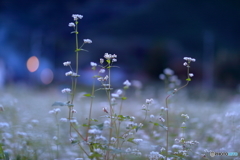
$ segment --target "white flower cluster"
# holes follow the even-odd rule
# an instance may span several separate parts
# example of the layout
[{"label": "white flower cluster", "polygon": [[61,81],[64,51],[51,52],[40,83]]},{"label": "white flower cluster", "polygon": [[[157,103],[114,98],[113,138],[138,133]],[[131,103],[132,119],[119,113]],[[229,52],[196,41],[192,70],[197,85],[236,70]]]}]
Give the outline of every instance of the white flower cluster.
[{"label": "white flower cluster", "polygon": [[137,156],[141,156],[142,154],[138,149],[134,149],[128,148],[124,151],[127,153],[132,154]]},{"label": "white flower cluster", "polygon": [[146,99],[146,104],[152,104],[153,103],[153,99],[152,98],[150,99]]},{"label": "white flower cluster", "polygon": [[190,63],[191,62],[195,62],[197,60],[194,58],[188,57],[184,57],[183,59]]},{"label": "white flower cluster", "polygon": [[107,74],[104,78],[102,77],[97,78],[98,81],[107,81],[109,77],[108,76]]},{"label": "white flower cluster", "polygon": [[72,22],[70,22],[68,26],[71,27],[75,27],[75,24]]},{"label": "white flower cluster", "polygon": [[118,89],[116,93],[112,93],[111,96],[114,98],[118,98],[122,95],[123,91],[119,89],[119,91]]},{"label": "white flower cluster", "polygon": [[151,151],[148,157],[149,157],[149,160],[157,160],[161,158],[165,158],[163,155],[159,154],[159,152],[152,151],[152,153]]},{"label": "white flower cluster", "polygon": [[180,115],[186,119],[189,119],[189,116],[186,114],[182,114]]},{"label": "white flower cluster", "polygon": [[94,62],[90,62],[90,64],[92,67],[96,67],[97,65],[98,64]]},{"label": "white flower cluster", "polygon": [[102,131],[98,129],[92,128],[94,129],[91,129],[87,132],[90,134],[98,135],[102,133]]},{"label": "white flower cluster", "polygon": [[[117,62],[117,58],[116,60],[117,56],[116,54],[111,55],[113,54],[111,54],[105,53],[104,56],[104,58],[108,60],[112,59],[112,62]],[[100,59],[100,63],[102,64],[103,63],[103,59]]]},{"label": "white flower cluster", "polygon": [[65,88],[60,92],[65,93],[71,93],[71,89],[69,88]]},{"label": "white flower cluster", "polygon": [[84,43],[88,43],[91,44],[92,42],[92,40],[88,39],[83,39]]},{"label": "white flower cluster", "polygon": [[56,114],[60,112],[62,110],[60,108],[56,108],[54,109],[49,111],[49,114]]},{"label": "white flower cluster", "polygon": [[76,21],[79,19],[82,19],[84,17],[81,15],[77,14],[73,14],[72,16],[75,22]]},{"label": "white flower cluster", "polygon": [[144,139],[134,139],[133,142],[137,144],[141,143],[143,140]]},{"label": "white flower cluster", "polygon": [[65,75],[66,76],[78,77],[80,75],[77,75],[77,73],[70,71],[68,72],[66,72]]},{"label": "white flower cluster", "polygon": [[71,65],[71,61],[67,61],[62,64],[65,66],[70,66]]},{"label": "white flower cluster", "polygon": [[131,86],[131,82],[130,84],[129,80],[127,80],[122,84],[126,86],[124,87],[130,87]]}]

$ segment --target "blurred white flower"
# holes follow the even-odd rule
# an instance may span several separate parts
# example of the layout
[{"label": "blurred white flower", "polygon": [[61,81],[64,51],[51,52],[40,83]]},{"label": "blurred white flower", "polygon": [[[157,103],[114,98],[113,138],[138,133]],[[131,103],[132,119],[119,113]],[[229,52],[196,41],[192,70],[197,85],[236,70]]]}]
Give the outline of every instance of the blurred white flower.
[{"label": "blurred white flower", "polygon": [[65,66],[70,66],[71,65],[71,61],[67,61],[62,64]]},{"label": "blurred white flower", "polygon": [[99,73],[105,73],[105,69],[101,69],[100,68]]},{"label": "blurred white flower", "polygon": [[69,120],[66,118],[62,118],[61,117],[60,122],[67,122]]},{"label": "blurred white flower", "polygon": [[129,80],[127,80],[122,84],[128,87],[131,86],[131,82],[130,84]]},{"label": "blurred white flower", "polygon": [[71,93],[71,89],[69,88],[65,88],[60,92],[65,93]]},{"label": "blurred white flower", "polygon": [[91,62],[90,61],[90,65],[93,67],[96,67],[97,65],[97,63]]},{"label": "blurred white flower", "polygon": [[72,21],[71,24],[70,22],[68,26],[71,27],[75,27],[75,25]]},{"label": "blurred white flower", "polygon": [[174,71],[169,68],[165,68],[167,69],[164,69],[163,73],[164,71],[164,74],[169,75],[173,75],[174,73]]},{"label": "blurred white flower", "polygon": [[150,99],[146,99],[146,104],[152,104],[153,100],[152,98]]},{"label": "blurred white flower", "polygon": [[89,43],[89,44],[93,42],[91,41],[93,40],[87,39],[82,40],[85,42],[83,43]]},{"label": "blurred white flower", "polygon": [[195,75],[193,73],[189,73],[189,77],[193,77]]},{"label": "blurred white flower", "polygon": [[72,76],[73,74],[73,72],[71,71],[67,72],[64,74],[67,76]]}]

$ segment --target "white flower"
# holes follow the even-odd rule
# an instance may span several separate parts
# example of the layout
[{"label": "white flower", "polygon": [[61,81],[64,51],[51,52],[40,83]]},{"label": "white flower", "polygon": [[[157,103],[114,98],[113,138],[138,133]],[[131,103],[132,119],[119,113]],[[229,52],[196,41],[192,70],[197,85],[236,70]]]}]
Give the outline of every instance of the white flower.
[{"label": "white flower", "polygon": [[174,73],[174,71],[169,68],[165,68],[167,69],[164,69],[163,73],[164,71],[164,74],[169,75],[173,75]]},{"label": "white flower", "polygon": [[103,80],[106,81],[107,81],[109,77],[107,76],[109,75],[106,75]]},{"label": "white flower", "polygon": [[92,43],[92,40],[88,39],[83,39],[84,43],[90,43],[88,44]]},{"label": "white flower", "polygon": [[72,21],[71,24],[70,22],[68,26],[71,27],[75,27],[75,25]]},{"label": "white flower", "polygon": [[130,84],[129,80],[127,80],[122,84],[128,87],[131,86],[131,82]]},{"label": "white flower", "polygon": [[152,97],[151,99],[146,99],[146,104],[151,104],[153,101]]},{"label": "white flower", "polygon": [[97,63],[91,62],[90,64],[92,67],[96,67],[97,65]]},{"label": "white flower", "polygon": [[187,62],[184,62],[183,64],[184,66],[188,66]]},{"label": "white flower", "polygon": [[95,129],[91,129],[87,132],[90,134],[101,134],[103,132],[101,130]]},{"label": "white flower", "polygon": [[73,74],[73,72],[71,71],[67,72],[64,74],[67,76],[72,76]]},{"label": "white flower", "polygon": [[161,158],[165,158],[163,155],[159,154],[159,152],[152,151],[152,153],[151,151],[148,157],[149,157],[149,160],[157,160]]},{"label": "white flower", "polygon": [[59,139],[55,136],[54,135],[53,140],[57,141],[55,140],[57,140]]},{"label": "white flower", "polygon": [[194,62],[197,60],[194,58],[188,57],[184,57],[183,59],[189,62],[192,62],[190,61]]},{"label": "white flower", "polygon": [[69,61],[67,61],[62,64],[65,66],[70,66],[71,64],[71,62]]},{"label": "white flower", "polygon": [[119,98],[119,94],[113,93],[110,95],[114,98]]},{"label": "white flower", "polygon": [[181,126],[182,127],[186,127],[186,123],[184,121]]},{"label": "white flower", "polygon": [[133,142],[137,144],[138,144],[144,140],[140,139],[134,139]]},{"label": "white flower", "polygon": [[103,64],[104,60],[103,58],[100,58],[100,64]]},{"label": "white flower", "polygon": [[111,140],[111,142],[116,142],[116,138],[114,137],[112,137]]},{"label": "white flower", "polygon": [[189,77],[193,77],[195,75],[193,73],[189,73]]},{"label": "white flower", "polygon": [[155,116],[154,115],[150,115],[150,118],[154,118]]},{"label": "white flower", "polygon": [[79,19],[82,19],[84,17],[81,15],[77,14],[73,14],[72,17],[73,17],[75,21]]},{"label": "white flower", "polygon": [[101,69],[100,68],[99,73],[105,73],[105,69]]},{"label": "white flower", "polygon": [[110,59],[111,58],[111,54],[105,53],[104,56],[105,59]]},{"label": "white flower", "polygon": [[49,111],[49,114],[56,114],[60,112],[61,111],[60,108],[56,108],[54,109]]},{"label": "white flower", "polygon": [[67,122],[69,120],[66,118],[62,118],[61,117],[60,122]]},{"label": "white flower", "polygon": [[71,93],[71,89],[69,88],[65,88],[60,92],[65,93]]},{"label": "white flower", "polygon": [[160,74],[159,77],[162,81],[163,80],[165,79],[165,75],[164,74]]},{"label": "white flower", "polygon": [[112,61],[113,62],[117,62],[117,59],[113,58]]}]

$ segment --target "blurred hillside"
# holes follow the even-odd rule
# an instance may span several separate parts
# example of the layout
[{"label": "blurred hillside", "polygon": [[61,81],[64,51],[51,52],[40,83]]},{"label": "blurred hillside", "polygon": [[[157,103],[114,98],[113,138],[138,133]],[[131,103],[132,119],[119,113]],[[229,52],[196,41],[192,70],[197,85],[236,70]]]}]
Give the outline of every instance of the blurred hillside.
[{"label": "blurred hillside", "polygon": [[[240,69],[239,65],[240,59],[240,1],[215,0],[211,1],[205,0],[198,1],[184,0],[180,1],[174,0],[150,0],[146,1],[142,0],[125,0],[119,1],[113,0],[109,1],[105,0],[54,0],[50,1],[46,0],[37,1],[21,0],[1,0],[0,5],[0,57],[2,60],[0,64],[5,67],[6,82],[27,81],[35,80],[44,68],[50,68],[54,74],[54,78],[53,82],[63,81],[65,71],[61,63],[68,60],[74,61],[74,51],[75,45],[74,36],[69,33],[73,30],[67,26],[72,20],[71,14],[81,14],[84,16],[79,25],[80,39],[90,38],[94,44],[84,46],[89,52],[80,54],[80,67],[83,73],[87,73],[90,61],[98,62],[99,58],[106,52],[118,55],[118,61],[117,65],[121,67],[120,78],[122,81],[126,79],[139,79],[144,82],[154,81],[158,80],[158,75],[167,67],[173,69],[180,78],[184,80],[185,69],[182,65],[184,56],[194,57],[198,60],[192,67],[195,76],[193,80],[204,87],[236,88],[240,81]],[[38,72],[34,73],[29,73],[26,67],[26,60],[32,56],[37,56],[40,60],[40,66]]]}]

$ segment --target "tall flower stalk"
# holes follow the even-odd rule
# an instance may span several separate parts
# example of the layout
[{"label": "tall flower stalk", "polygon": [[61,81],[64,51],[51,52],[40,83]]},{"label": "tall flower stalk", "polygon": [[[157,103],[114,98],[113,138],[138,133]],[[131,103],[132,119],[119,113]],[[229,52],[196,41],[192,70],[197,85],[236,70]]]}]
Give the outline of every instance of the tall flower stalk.
[{"label": "tall flower stalk", "polygon": [[183,63],[183,65],[187,67],[187,75],[186,84],[178,88],[175,88],[172,93],[167,96],[165,100],[166,108],[167,108],[166,113],[166,126],[167,124],[166,131],[166,155],[165,159],[167,160],[168,155],[169,143],[169,112],[168,99],[174,94],[180,90],[184,88],[188,85],[191,80],[191,77],[193,77],[193,73],[190,73],[190,64],[191,62],[195,62],[196,60],[196,59],[189,57],[185,57],[183,58],[186,62]]}]

